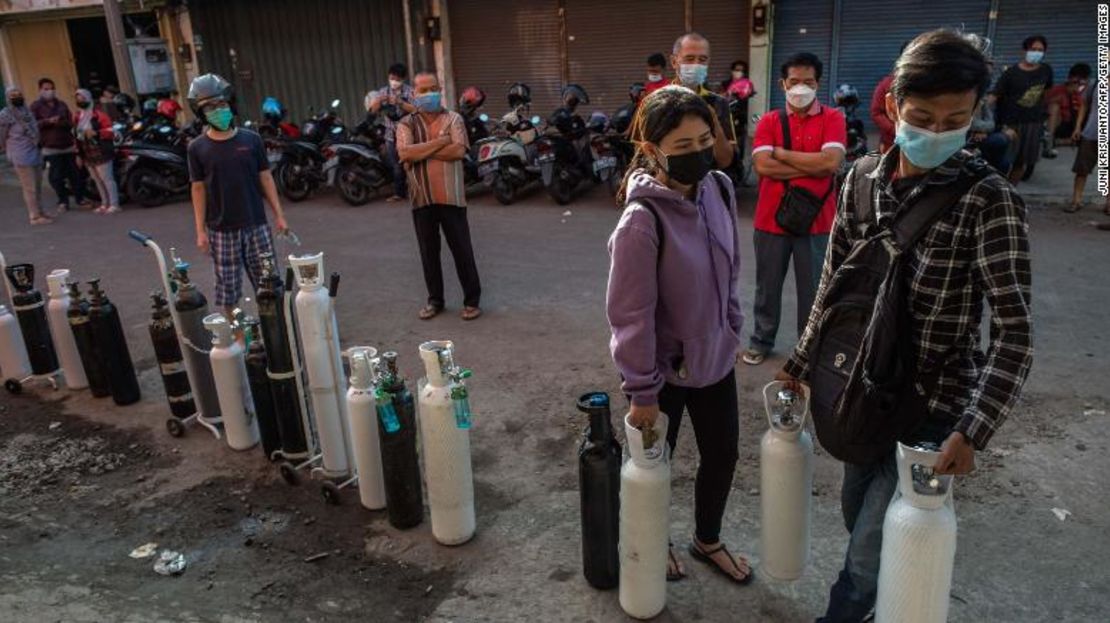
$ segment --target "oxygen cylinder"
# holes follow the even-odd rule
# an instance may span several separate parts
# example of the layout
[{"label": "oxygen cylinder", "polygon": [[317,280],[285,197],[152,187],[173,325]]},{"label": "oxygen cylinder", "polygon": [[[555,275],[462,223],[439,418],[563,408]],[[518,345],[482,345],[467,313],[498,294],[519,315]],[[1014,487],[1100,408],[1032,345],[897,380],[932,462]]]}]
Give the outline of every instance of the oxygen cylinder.
[{"label": "oxygen cylinder", "polygon": [[141,397],[139,385],[133,366],[117,309],[99,287],[99,279],[93,279],[88,282],[91,286],[90,297],[89,319],[97,355],[106,369],[113,400],[116,404],[122,406],[132,404],[139,401]]},{"label": "oxygen cylinder", "polygon": [[151,295],[153,311],[149,329],[153,347],[171,414],[178,419],[188,418],[196,413],[196,407],[175,328],[164,293],[156,289]]},{"label": "oxygen cylinder", "polygon": [[234,450],[246,450],[258,444],[260,436],[252,399],[247,381],[243,347],[234,339],[231,325],[221,313],[213,313],[203,318],[203,326],[212,334],[210,355],[212,371],[216,382],[216,391],[222,416],[222,420],[228,444]]},{"label": "oxygen cylinder", "polygon": [[940,453],[936,444],[922,444],[912,447],[899,443],[897,449],[898,489],[885,515],[875,618],[876,623],[944,623],[947,619],[950,592],[956,547],[957,525],[952,496],[953,477],[933,474],[933,468]]},{"label": "oxygen cylinder", "polygon": [[[286,458],[302,458],[308,455],[308,446],[301,413],[301,398],[298,391],[293,355],[287,332],[284,303],[284,288],[281,280],[276,273],[272,256],[266,255],[261,257],[262,273],[256,297],[262,340],[265,346],[266,371],[273,401],[273,409],[280,440],[282,455]],[[255,395],[256,407],[261,411],[259,396]],[[250,356],[248,352],[248,373],[250,373]]]},{"label": "oxygen cylinder", "polygon": [[620,474],[623,450],[613,434],[608,393],[592,392],[579,397],[577,404],[578,410],[589,415],[590,421],[579,449],[579,482],[581,511],[583,572],[589,584],[597,589],[611,589],[618,585],[620,566],[618,549],[620,496]]},{"label": "oxygen cylinder", "polygon": [[807,395],[800,396],[780,382],[772,382],[764,387],[764,399],[769,428],[762,438],[760,449],[762,555],[760,564],[767,575],[778,580],[796,580],[802,576],[808,561],[810,546],[812,485],[813,475],[813,441],[804,426],[808,411]]},{"label": "oxygen cylinder", "polygon": [[652,618],[664,610],[666,598],[666,577],[669,536],[670,477],[671,470],[666,435],[668,418],[660,412],[653,427],[642,431],[634,427],[626,415],[625,421],[626,441],[630,457],[621,468],[619,552],[620,558],[619,601],[622,608],[629,616],[640,619]]},{"label": "oxygen cylinder", "polygon": [[382,355],[384,365],[376,397],[383,475],[389,522],[396,529],[407,529],[420,524],[423,520],[423,491],[416,442],[416,423],[414,399],[398,369],[396,352],[387,352]]},{"label": "oxygen cylinder", "polygon": [[[351,470],[346,403],[342,396],[346,389],[340,389],[344,378],[333,306],[334,288],[325,289],[323,275],[323,253],[304,256],[290,256],[289,260],[296,273],[299,289],[296,298],[296,314],[312,405],[319,437],[324,473],[331,477],[346,476]],[[338,286],[337,276],[333,276],[332,285]]]},{"label": "oxygen cylinder", "polygon": [[173,304],[177,313],[180,325],[178,329],[181,340],[180,345],[196,403],[205,420],[215,424],[220,422],[220,405],[212,372],[208,345],[211,339],[203,324],[203,320],[208,314],[208,304],[206,298],[190,280],[188,273],[189,264],[176,256],[175,250],[171,248],[171,256],[174,260],[173,281],[176,285]]},{"label": "oxygen cylinder", "polygon": [[19,327],[18,320],[9,312],[7,307],[0,303],[0,372],[5,380],[9,379],[20,380],[30,376],[31,370],[26,350]]},{"label": "oxygen cylinder", "polygon": [[111,396],[111,387],[106,367],[98,354],[89,315],[89,305],[79,290],[77,282],[70,282],[66,284],[69,292],[70,307],[67,311],[67,317],[81,360],[92,395],[99,398]]},{"label": "oxygen cylinder", "polygon": [[23,263],[6,266],[5,271],[14,291],[11,296],[12,308],[18,320],[32,371],[34,375],[49,375],[57,372],[59,368],[57,356],[51,338],[43,294],[34,288],[34,268],[32,264]]},{"label": "oxygen cylinder", "polygon": [[82,389],[88,387],[88,382],[74,336],[69,324],[67,314],[70,304],[69,296],[65,285],[71,272],[65,269],[57,269],[48,274],[47,281],[50,297],[47,307],[47,314],[55,348],[61,363],[66,385],[70,389]]},{"label": "oxygen cylinder", "polygon": [[442,544],[455,545],[464,543],[472,537],[476,527],[469,433],[469,413],[464,421],[456,416],[456,404],[451,395],[461,373],[453,362],[453,343],[449,341],[431,341],[420,345],[419,350],[427,374],[419,389],[419,425],[433,536]]},{"label": "oxygen cylinder", "polygon": [[281,450],[281,439],[275,413],[276,409],[270,381],[267,374],[267,352],[259,331],[259,320],[248,316],[242,322],[247,344],[247,348],[244,358],[248,382],[258,423],[263,451],[268,459],[273,459],[276,452]]},{"label": "oxygen cylinder", "polygon": [[351,370],[350,385],[346,397],[354,459],[357,470],[360,499],[363,506],[371,510],[380,510],[386,508],[386,500],[376,410],[376,392],[378,362],[376,349],[363,346],[351,347],[348,352]]}]

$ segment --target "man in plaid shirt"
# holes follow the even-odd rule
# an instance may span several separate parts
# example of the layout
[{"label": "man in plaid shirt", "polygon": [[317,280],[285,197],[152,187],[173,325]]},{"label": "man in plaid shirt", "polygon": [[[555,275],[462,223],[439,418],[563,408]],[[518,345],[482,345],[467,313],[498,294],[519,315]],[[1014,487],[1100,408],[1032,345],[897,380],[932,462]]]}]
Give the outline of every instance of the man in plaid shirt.
[{"label": "man in plaid shirt", "polygon": [[[909,254],[904,272],[918,372],[940,371],[939,381],[929,403],[929,417],[912,437],[942,443],[937,474],[966,474],[974,469],[974,451],[983,450],[1015,404],[1029,372],[1032,360],[1030,293],[1031,275],[1025,206],[1004,177],[993,172],[971,187],[928,231]],[[896,121],[896,146],[885,155],[871,175],[874,180],[873,206],[879,226],[887,225],[903,205],[913,210],[914,200],[929,186],[951,184],[974,174],[980,164],[962,149],[974,113],[989,84],[989,69],[976,39],[941,30],[922,34],[911,43],[897,61],[891,91],[886,100],[888,115]],[[820,623],[864,621],[875,602],[885,512],[898,483],[894,452],[885,459],[869,465],[845,464],[841,508],[851,537],[843,570],[832,588],[827,612]],[[824,312],[826,286],[855,243],[876,224],[855,223],[854,178],[858,171],[851,171],[843,187],[819,289],[807,327],[790,360],[776,379],[797,382],[808,377],[807,354]],[[990,345],[985,355],[979,348],[984,296],[991,307]]]}]

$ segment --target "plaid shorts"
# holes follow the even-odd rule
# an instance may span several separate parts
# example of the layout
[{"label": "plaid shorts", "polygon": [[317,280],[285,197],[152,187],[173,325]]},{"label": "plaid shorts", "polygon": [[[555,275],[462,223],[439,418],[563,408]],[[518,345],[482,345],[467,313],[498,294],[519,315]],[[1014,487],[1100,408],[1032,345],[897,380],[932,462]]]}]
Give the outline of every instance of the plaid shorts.
[{"label": "plaid shorts", "polygon": [[262,268],[260,256],[265,253],[274,253],[269,225],[263,224],[232,230],[220,231],[208,229],[210,252],[213,260],[216,280],[215,299],[214,304],[218,307],[227,307],[235,305],[240,299],[242,292],[242,267],[246,268],[247,275],[252,287],[256,289],[261,278]]}]

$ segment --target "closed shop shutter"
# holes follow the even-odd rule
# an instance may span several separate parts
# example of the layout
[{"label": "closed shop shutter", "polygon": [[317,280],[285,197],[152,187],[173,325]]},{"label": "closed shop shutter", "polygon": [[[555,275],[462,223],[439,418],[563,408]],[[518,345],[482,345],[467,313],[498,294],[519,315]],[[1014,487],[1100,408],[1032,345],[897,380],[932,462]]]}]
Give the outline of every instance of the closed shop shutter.
[{"label": "closed shop shutter", "polygon": [[1058,0],[1046,1],[1024,0],[1000,0],[993,49],[997,67],[1008,66],[1017,63],[1024,53],[1021,46],[1024,39],[1032,35],[1042,35],[1049,41],[1045,61],[1053,67],[1055,84],[1063,83],[1072,64],[1083,62],[1091,66],[1093,74],[1097,71],[1097,3],[1086,0]]},{"label": "closed shop shutter", "polygon": [[[693,30],[702,34],[710,41],[712,58],[709,70],[709,86],[716,90],[722,81],[731,79],[730,72],[732,62],[738,60],[749,61],[749,37],[750,3],[746,0],[692,0],[693,13],[692,18]],[[756,85],[757,91],[764,91],[767,85]]]},{"label": "closed shop shutter", "polygon": [[449,13],[452,44],[451,51],[456,93],[468,86],[477,86],[487,93],[487,108],[492,116],[502,114],[507,108],[505,94],[510,85],[519,81],[529,85],[532,93],[532,111],[543,116],[555,109],[561,85],[560,36],[559,8],[556,0],[468,0],[451,3]]},{"label": "closed shop shutter", "polygon": [[[769,74],[770,80],[771,108],[781,108],[785,105],[784,94],[779,84],[781,64],[795,53],[810,52],[818,56],[828,72],[831,50],[834,3],[830,0],[789,0],[776,2],[773,6],[772,65]],[[826,76],[821,82],[818,97],[823,102],[829,101],[829,83]],[[874,19],[868,22],[874,24]]]},{"label": "closed shop shutter", "polygon": [[592,101],[582,112],[600,110],[610,115],[628,102],[628,87],[635,82],[643,82],[646,78],[646,58],[657,51],[669,57],[675,40],[684,33],[684,4],[673,0],[609,0],[602,2],[587,0],[566,0],[566,22],[569,71],[569,81],[584,86]]},{"label": "closed shop shutter", "polygon": [[194,32],[200,36],[202,44],[198,54],[202,71],[219,73],[235,85],[239,101],[240,114],[248,118],[259,119],[261,99],[273,95],[285,104],[293,120],[301,122],[310,107],[318,108],[337,98],[341,100],[340,114],[349,121],[361,118],[366,91],[385,84],[388,65],[405,59],[404,18],[400,0],[318,0],[311,2],[296,0],[193,0],[189,3]]},{"label": "closed shop shutter", "polygon": [[[929,30],[945,27],[986,36],[990,4],[989,0],[903,0],[894,5],[885,0],[854,0],[841,3],[838,63],[835,68],[826,59],[826,82],[830,91],[845,83],[852,85],[860,94],[861,104],[856,116],[864,120],[868,129],[875,129],[867,110],[875,87],[880,80],[891,72],[902,44]],[[883,27],[876,28],[879,19]]]}]

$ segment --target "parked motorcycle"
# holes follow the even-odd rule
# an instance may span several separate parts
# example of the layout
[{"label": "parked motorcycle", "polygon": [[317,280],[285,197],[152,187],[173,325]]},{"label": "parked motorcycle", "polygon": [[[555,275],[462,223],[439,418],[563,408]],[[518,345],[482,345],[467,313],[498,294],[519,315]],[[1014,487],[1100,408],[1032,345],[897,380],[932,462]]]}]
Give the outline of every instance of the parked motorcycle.
[{"label": "parked motorcycle", "polygon": [[341,101],[337,99],[332,101],[330,107],[316,113],[301,126],[301,138],[287,140],[282,145],[282,155],[274,170],[275,182],[282,194],[292,202],[304,201],[317,188],[328,183],[328,171],[337,168],[340,161],[335,153],[325,155],[324,148],[334,142],[342,142],[346,135],[346,130],[337,113]]},{"label": "parked motorcycle", "polygon": [[490,137],[477,141],[474,146],[477,154],[477,174],[492,190],[496,199],[503,205],[509,205],[516,201],[529,187],[540,181],[540,172],[535,160],[538,132],[537,127],[542,120],[537,116],[529,116],[530,90],[527,84],[517,83],[510,87],[507,97],[510,110],[494,128]]},{"label": "parked motorcycle", "polygon": [[[390,187],[393,181],[393,171],[382,158],[382,151],[385,141],[385,126],[380,116],[369,113],[342,142],[334,142],[324,149],[339,160],[333,176],[327,183],[335,185],[344,201],[353,206],[364,205],[380,194],[383,189]],[[324,174],[328,175],[327,161]]]},{"label": "parked motorcycle", "polygon": [[606,184],[611,194],[615,197],[623,179],[620,173],[624,170],[620,165],[620,160],[614,142],[614,133],[610,131],[610,119],[601,112],[593,112],[587,125],[593,173],[595,181]]},{"label": "parked motorcycle", "polygon": [[860,101],[858,91],[847,83],[839,85],[834,94],[834,102],[836,106],[845,116],[847,128],[847,143],[845,157],[838,172],[838,180],[842,181],[855,160],[867,153],[867,139],[863,122],[856,114]]},{"label": "parked motorcycle", "polygon": [[487,114],[478,112],[484,102],[486,97],[483,91],[477,87],[471,86],[463,90],[458,102],[458,112],[463,118],[467,133],[469,149],[463,161],[464,171],[464,182],[467,188],[475,186],[483,181],[478,170],[478,161],[479,143],[490,136],[490,119]]}]

